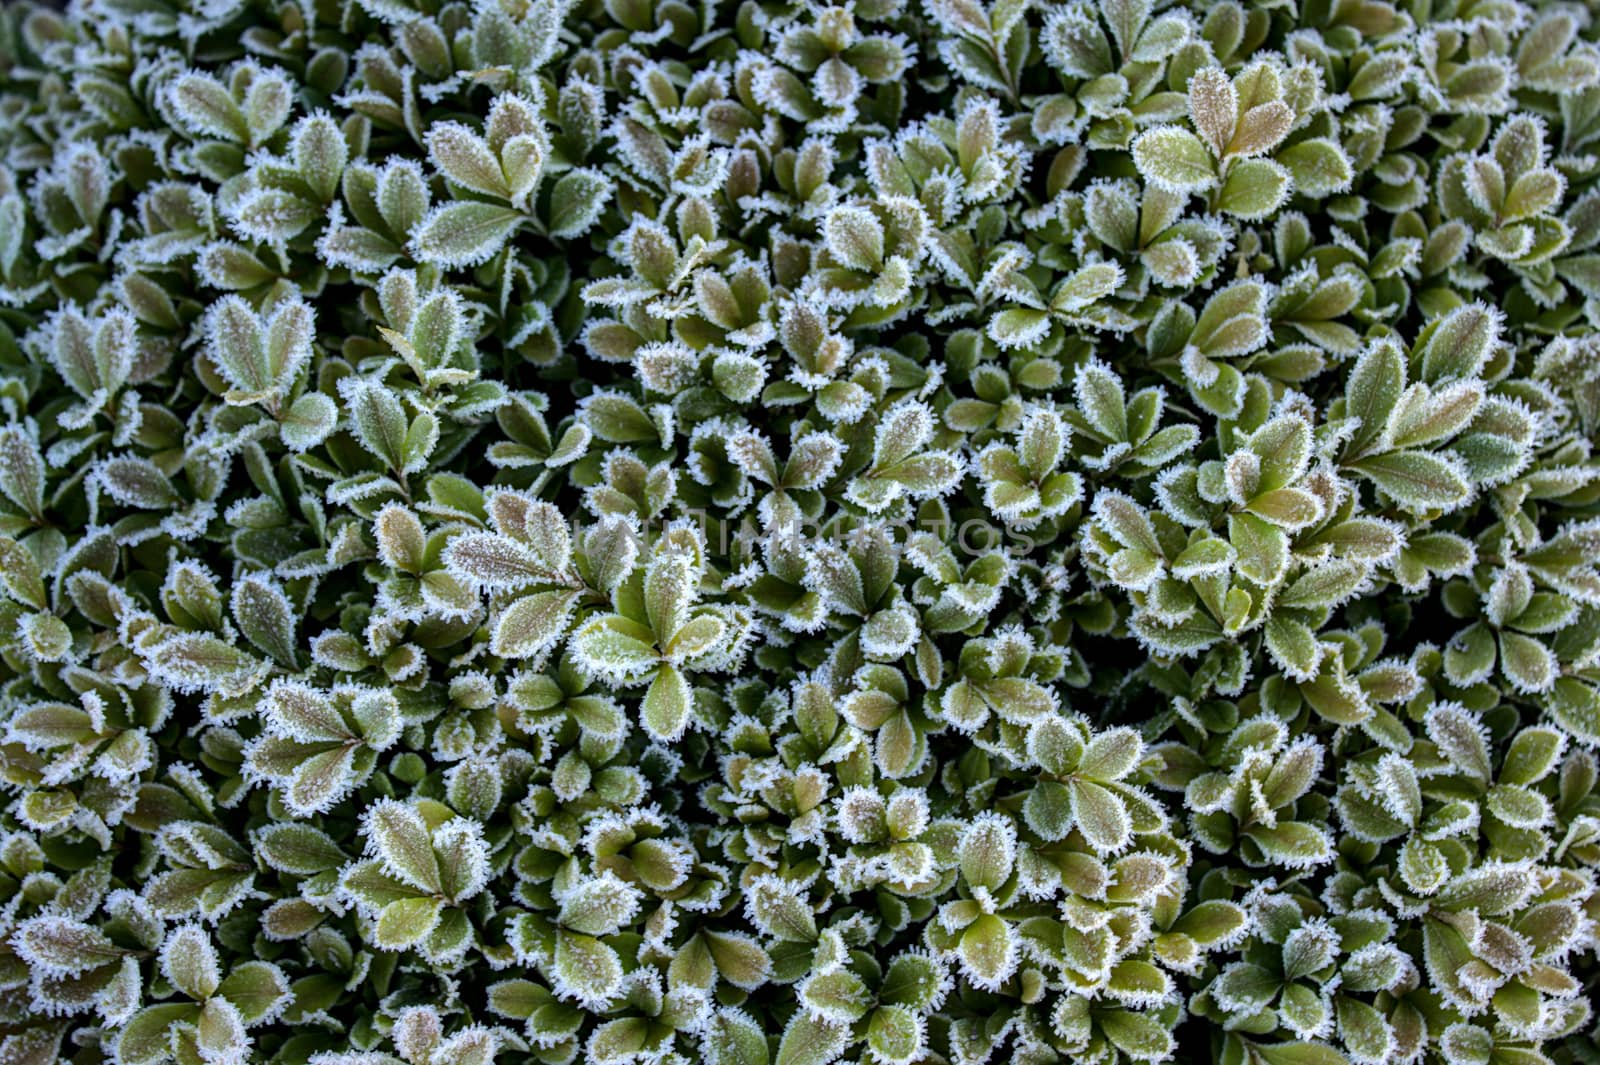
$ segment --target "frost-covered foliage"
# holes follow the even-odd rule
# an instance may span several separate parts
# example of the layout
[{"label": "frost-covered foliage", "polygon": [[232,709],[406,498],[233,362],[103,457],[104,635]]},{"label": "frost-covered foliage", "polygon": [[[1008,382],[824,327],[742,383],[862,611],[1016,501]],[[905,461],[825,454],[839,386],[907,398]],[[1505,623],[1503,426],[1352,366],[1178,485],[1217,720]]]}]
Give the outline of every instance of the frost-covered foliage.
[{"label": "frost-covered foliage", "polygon": [[1250,1065],[1594,1065],[1600,835],[1600,33],[1585,5],[1499,0],[859,0],[841,5],[729,0],[74,0],[62,14],[23,1],[0,8],[0,1052],[3,1065],[622,1065],[1107,1065],[1175,1060]]}]

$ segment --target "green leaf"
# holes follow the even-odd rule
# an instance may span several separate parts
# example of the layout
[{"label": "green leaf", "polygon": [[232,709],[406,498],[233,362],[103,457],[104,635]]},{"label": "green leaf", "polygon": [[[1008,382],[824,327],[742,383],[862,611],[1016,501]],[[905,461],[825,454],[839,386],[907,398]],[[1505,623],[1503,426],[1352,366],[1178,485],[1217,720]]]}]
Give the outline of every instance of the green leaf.
[{"label": "green leaf", "polygon": [[1325,138],[1312,138],[1277,152],[1274,157],[1291,175],[1296,189],[1300,194],[1314,200],[1319,200],[1348,190],[1354,177],[1354,171],[1350,160],[1339,143]]},{"label": "green leaf", "polygon": [[320,202],[326,203],[332,200],[338,191],[340,179],[349,158],[349,147],[338,125],[327,115],[313,115],[300,120],[295,126],[291,149],[297,170]]},{"label": "green leaf", "polygon": [[922,954],[904,953],[897,956],[890,964],[882,982],[878,988],[879,1002],[905,1006],[915,1010],[923,1010],[931,1004],[940,990],[944,976],[943,965]]},{"label": "green leaf", "polygon": [[866,1039],[869,1048],[878,1059],[890,1065],[905,1065],[915,1059],[922,1047],[922,1028],[917,1016],[906,1008],[897,1006],[883,1006],[874,1011],[868,1025]]},{"label": "green leaf", "polygon": [[1500,784],[1515,785],[1529,785],[1543,779],[1554,770],[1566,744],[1564,735],[1555,729],[1537,726],[1524,729],[1513,739],[1505,755],[1498,778]]},{"label": "green leaf", "polygon": [[270,1015],[288,1002],[290,997],[289,984],[282,971],[275,965],[260,961],[247,961],[236,965],[218,987],[216,992],[235,1006],[246,1024],[253,1024]]},{"label": "green leaf", "polygon": [[595,937],[563,932],[558,934],[554,962],[559,987],[569,988],[584,1002],[598,1005],[608,1002],[621,988],[623,972],[617,953],[609,946]]},{"label": "green leaf", "polygon": [[828,1065],[842,1054],[847,1044],[848,1028],[828,1021],[803,1010],[796,1010],[783,1033],[774,1065]]},{"label": "green leaf", "polygon": [[770,1055],[766,1038],[761,1029],[744,1012],[725,1007],[715,1013],[706,1028],[703,1044],[708,1065],[768,1065]]},{"label": "green leaf", "polygon": [[1323,1043],[1309,1042],[1288,1042],[1273,1044],[1252,1044],[1253,1051],[1267,1065],[1349,1065],[1349,1060],[1345,1055]]},{"label": "green leaf", "polygon": [[147,1065],[167,1059],[171,1043],[169,1033],[172,1026],[179,1023],[191,1023],[198,1018],[201,1007],[193,1003],[170,1003],[146,1007],[133,1016],[116,1036],[117,1059],[121,1065]]},{"label": "green leaf", "polygon": [[752,921],[761,930],[780,939],[793,942],[811,942],[817,938],[818,932],[812,909],[801,894],[798,885],[772,877],[765,877],[749,887],[746,904]]},{"label": "green leaf", "polygon": [[1132,826],[1127,807],[1119,797],[1107,788],[1087,780],[1074,779],[1068,784],[1074,821],[1092,848],[1103,854],[1117,852],[1127,845],[1132,833]]},{"label": "green leaf", "polygon": [[1138,764],[1144,755],[1144,741],[1135,730],[1125,727],[1117,727],[1097,733],[1086,746],[1079,760],[1078,773],[1092,781],[1115,782],[1127,776]]},{"label": "green leaf", "polygon": [[286,448],[297,453],[302,453],[316,447],[332,433],[338,422],[338,407],[334,401],[320,392],[311,392],[303,395],[293,403],[280,419],[279,426],[280,436]]},{"label": "green leaf", "polygon": [[365,829],[372,852],[382,861],[386,871],[421,892],[434,894],[442,891],[441,877],[428,826],[415,805],[391,800],[383,800],[368,808],[365,820]]},{"label": "green leaf", "polygon": [[258,649],[266,653],[281,664],[293,668],[297,661],[295,630],[299,613],[279,586],[264,577],[254,575],[241,578],[234,583],[231,598],[231,610],[242,634]]},{"label": "green leaf", "polygon": [[1553,653],[1542,643],[1535,638],[1511,631],[1503,631],[1498,634],[1501,667],[1514,689],[1525,693],[1546,692],[1555,682],[1560,667]]},{"label": "green leaf", "polygon": [[1163,1060],[1171,1054],[1173,1040],[1170,1030],[1152,1015],[1113,1008],[1104,1012],[1098,1018],[1099,1026],[1113,1045],[1137,1060]]},{"label": "green leaf", "polygon": [[483,138],[459,122],[447,121],[434,123],[428,131],[427,142],[430,159],[447,178],[469,190],[509,200],[511,192],[497,158]]},{"label": "green leaf", "polygon": [[1478,375],[1499,339],[1500,318],[1486,306],[1476,303],[1460,307],[1430,326],[1420,347],[1420,378],[1431,384],[1453,380],[1471,379]]},{"label": "green leaf", "polygon": [[410,248],[418,260],[448,268],[475,266],[487,261],[498,252],[524,219],[522,213],[506,207],[476,202],[459,202],[440,206],[430,212],[411,235]]},{"label": "green leaf", "polygon": [[1361,588],[1368,578],[1368,569],[1362,564],[1346,562],[1331,562],[1310,568],[1293,581],[1277,597],[1276,606],[1294,609],[1317,609],[1334,607],[1345,602]]},{"label": "green leaf", "polygon": [[564,636],[579,592],[552,590],[521,597],[505,609],[496,625],[491,642],[491,651],[498,656],[511,659],[530,657],[556,644]]},{"label": "green leaf", "polygon": [[197,1001],[207,1000],[216,993],[220,982],[219,957],[209,935],[199,924],[185,924],[171,930],[163,944],[160,958],[163,973],[172,985],[185,995]]},{"label": "green leaf", "polygon": [[244,114],[229,92],[214,78],[206,74],[187,73],[174,80],[168,92],[168,98],[180,122],[195,132],[242,142],[249,138],[249,128]]},{"label": "green leaf", "polygon": [[1054,291],[1051,301],[1051,308],[1057,312],[1070,314],[1085,309],[1097,301],[1113,293],[1123,282],[1123,270],[1114,262],[1097,262],[1081,267],[1063,281]]},{"label": "green leaf", "polygon": [[348,405],[353,430],[362,447],[373,456],[383,461],[390,470],[399,471],[405,464],[405,439],[408,426],[400,401],[393,391],[383,385],[360,379],[347,379],[340,387]]},{"label": "green leaf", "polygon": [[740,933],[705,930],[702,934],[720,975],[736,987],[746,990],[754,989],[766,982],[771,970],[771,960],[767,953],[755,939]]},{"label": "green leaf", "polygon": [[15,935],[15,948],[22,959],[47,971],[76,976],[94,969],[119,962],[128,952],[117,946],[98,929],[82,922],[61,917],[42,916],[23,921]]},{"label": "green leaf", "polygon": [[45,466],[36,442],[18,426],[8,426],[0,430],[0,493],[36,519],[43,519],[46,478]]},{"label": "green leaf", "polygon": [[403,950],[414,946],[426,939],[438,925],[443,904],[442,900],[434,897],[414,897],[391,902],[383,908],[379,915],[374,934],[373,944],[384,950]]},{"label": "green leaf", "polygon": [[243,688],[257,677],[265,667],[264,663],[245,652],[215,637],[198,633],[186,633],[166,638],[148,653],[148,661],[152,674],[162,682],[179,691],[230,691]]},{"label": "green leaf", "polygon": [[1245,159],[1232,164],[1218,197],[1217,205],[1223,212],[1248,221],[1257,221],[1268,217],[1280,207],[1287,197],[1291,186],[1290,173],[1282,166],[1268,159]]},{"label": "green leaf", "polygon": [[963,972],[974,984],[982,988],[994,990],[1013,974],[1017,964],[1016,951],[1008,924],[1001,918],[992,914],[984,914],[974,921],[963,931],[959,942],[958,953]]},{"label": "green leaf", "polygon": [[1072,828],[1073,818],[1070,795],[1066,786],[1056,781],[1039,781],[1029,792],[1023,806],[1023,816],[1029,828],[1046,841],[1058,841],[1065,838]]},{"label": "green leaf", "polygon": [[1372,450],[1387,433],[1406,383],[1406,368],[1404,358],[1398,346],[1390,340],[1380,340],[1367,348],[1358,359],[1349,379],[1346,392],[1345,415],[1360,421],[1345,445],[1345,456],[1358,457]]},{"label": "green leaf", "polygon": [[1227,942],[1247,926],[1248,918],[1244,911],[1236,904],[1222,900],[1209,900],[1197,904],[1184,913],[1175,923],[1172,930],[1189,936],[1197,942],[1207,946]]},{"label": "green leaf", "polygon": [[1000,348],[1009,349],[1025,348],[1042,339],[1048,332],[1050,325],[1049,313],[1043,309],[1021,308],[1009,308],[998,313],[989,321],[988,334]]},{"label": "green leaf", "polygon": [[553,237],[570,238],[579,236],[591,229],[606,207],[614,192],[614,183],[600,171],[588,168],[577,168],[567,172],[555,183],[551,196],[548,230]]},{"label": "green leaf", "polygon": [[1308,680],[1316,675],[1322,656],[1322,647],[1313,630],[1303,623],[1288,617],[1275,615],[1268,619],[1264,631],[1266,647],[1274,662],[1295,680]]},{"label": "green leaf", "polygon": [[683,735],[693,708],[693,693],[685,676],[673,665],[663,665],[648,689],[641,705],[641,722],[649,735],[666,742],[675,741]]},{"label": "green leaf", "polygon": [[803,1005],[814,1013],[836,1023],[849,1024],[861,1019],[872,1004],[873,997],[859,977],[845,968],[814,975],[802,987],[800,997]]},{"label": "green leaf", "polygon": [[1352,465],[1404,508],[1414,512],[1445,511],[1453,509],[1470,498],[1471,488],[1456,463],[1432,453],[1420,451],[1397,451],[1360,459]]},{"label": "green leaf", "polygon": [[150,510],[166,510],[182,501],[166,474],[152,462],[142,459],[127,457],[106,460],[97,470],[98,479],[107,494],[120,505]]},{"label": "green leaf", "polygon": [[1182,193],[1200,192],[1213,187],[1217,180],[1212,158],[1202,142],[1191,133],[1178,127],[1164,126],[1145,131],[1133,144],[1133,159],[1140,173],[1151,185],[1166,191]]},{"label": "green leaf", "polygon": [[1229,516],[1228,527],[1229,540],[1237,555],[1235,567],[1240,574],[1257,584],[1267,586],[1277,583],[1283,576],[1289,562],[1289,539],[1282,529],[1251,514],[1234,514]]},{"label": "green leaf", "polygon": [[1297,822],[1281,822],[1274,826],[1250,826],[1244,833],[1258,846],[1269,861],[1293,869],[1305,869],[1324,863],[1333,857],[1332,845],[1328,835],[1314,826]]},{"label": "green leaf", "polygon": [[647,674],[661,659],[654,646],[654,635],[648,628],[617,615],[603,615],[582,625],[575,634],[573,646],[586,668],[605,676],[631,680]]},{"label": "green leaf", "polygon": [[959,859],[963,876],[970,885],[996,890],[1011,876],[1016,848],[1016,833],[1009,820],[994,814],[975,819],[963,834],[959,847]]}]

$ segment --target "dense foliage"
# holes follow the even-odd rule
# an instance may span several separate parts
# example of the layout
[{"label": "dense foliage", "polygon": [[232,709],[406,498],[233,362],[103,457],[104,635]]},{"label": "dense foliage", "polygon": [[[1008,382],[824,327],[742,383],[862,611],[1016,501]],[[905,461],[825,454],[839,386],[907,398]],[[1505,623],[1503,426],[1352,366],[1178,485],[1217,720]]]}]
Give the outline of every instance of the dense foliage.
[{"label": "dense foliage", "polygon": [[1600,850],[1600,36],[1584,6],[1511,0],[855,0],[850,4],[652,0],[74,0],[64,13],[20,2],[0,9],[0,1051],[4,1065],[482,1065],[707,1061],[713,1065],[1219,1062],[1234,1065],[1594,1063]]}]

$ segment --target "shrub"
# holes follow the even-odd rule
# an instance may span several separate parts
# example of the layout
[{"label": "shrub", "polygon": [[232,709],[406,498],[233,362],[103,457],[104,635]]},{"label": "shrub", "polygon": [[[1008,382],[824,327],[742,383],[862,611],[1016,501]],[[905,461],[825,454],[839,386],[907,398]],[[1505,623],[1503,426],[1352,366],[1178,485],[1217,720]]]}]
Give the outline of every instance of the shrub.
[{"label": "shrub", "polygon": [[1159,6],[1148,0],[859,0],[843,5],[665,0],[76,0],[61,14],[23,1],[0,10],[0,1056],[15,1065],[457,1065],[658,1062],[771,1065],[1217,1061],[1226,1065],[1595,1063],[1600,781],[1600,53],[1587,6],[1507,0],[1320,0]]}]

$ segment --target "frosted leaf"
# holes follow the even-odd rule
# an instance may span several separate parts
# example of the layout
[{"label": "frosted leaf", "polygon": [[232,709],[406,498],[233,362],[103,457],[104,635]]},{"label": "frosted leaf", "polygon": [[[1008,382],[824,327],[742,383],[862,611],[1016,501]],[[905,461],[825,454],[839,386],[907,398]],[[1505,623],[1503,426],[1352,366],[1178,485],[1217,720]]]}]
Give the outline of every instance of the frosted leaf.
[{"label": "frosted leaf", "polygon": [[1232,82],[1222,70],[1208,66],[1196,72],[1190,79],[1188,89],[1188,104],[1190,115],[1196,129],[1216,157],[1221,158],[1228,153],[1238,119],[1239,98]]},{"label": "frosted leaf", "polygon": [[147,667],[156,682],[180,692],[218,691],[225,692],[244,690],[259,677],[267,666],[262,661],[222,640],[204,633],[172,635],[151,647],[146,654]]},{"label": "frosted leaf", "polygon": [[510,197],[514,205],[525,206],[536,191],[542,179],[549,150],[547,139],[542,129],[535,133],[520,134],[511,138],[499,149]]},{"label": "frosted leaf", "polygon": [[888,467],[909,457],[927,445],[933,436],[934,424],[932,413],[924,404],[906,401],[891,409],[880,423],[875,434],[874,461],[878,467]]},{"label": "frosted leaf", "polygon": [[98,221],[109,198],[112,177],[110,168],[104,157],[86,142],[67,147],[63,156],[58,158],[57,168],[64,180],[66,193],[81,220],[92,225]]},{"label": "frosted leaf", "polygon": [[470,267],[484,263],[498,253],[523,220],[521,212],[491,204],[461,202],[437,206],[428,212],[411,233],[410,248],[418,260],[448,268]]},{"label": "frosted leaf", "polygon": [[393,470],[400,470],[405,464],[406,436],[408,429],[405,413],[395,392],[382,385],[362,378],[348,377],[340,382],[339,388],[348,410],[352,428],[361,445],[375,458],[382,460]]},{"label": "frosted leaf", "polygon": [[249,133],[249,140],[252,145],[262,144],[286,122],[293,104],[294,88],[284,74],[273,68],[252,68],[242,107]]},{"label": "frosted leaf", "polygon": [[1123,284],[1124,276],[1121,267],[1109,261],[1084,266],[1065,279],[1052,295],[1050,306],[1053,311],[1070,315],[1084,310],[1096,302],[1113,293]]},{"label": "frosted leaf", "polygon": [[457,817],[446,822],[435,830],[432,837],[432,846],[436,855],[442,889],[452,903],[461,903],[479,894],[487,884],[490,876],[489,849],[480,824],[473,819]]},{"label": "frosted leaf", "polygon": [[169,931],[162,945],[159,960],[163,977],[182,993],[197,1001],[203,1001],[215,994],[221,981],[219,958],[208,933],[198,924],[188,923],[177,926]]},{"label": "frosted leaf", "polygon": [[175,79],[168,90],[167,102],[180,122],[193,133],[241,142],[249,138],[250,130],[244,113],[227,89],[211,75],[191,71]]},{"label": "frosted leaf", "polygon": [[1237,129],[1229,143],[1232,156],[1247,158],[1266,154],[1278,145],[1289,132],[1295,120],[1295,113],[1289,105],[1281,101],[1271,100],[1248,108],[1240,117]]},{"label": "frosted leaf", "polygon": [[600,171],[590,168],[576,168],[562,175],[554,184],[551,195],[548,226],[551,235],[560,238],[570,238],[580,236],[590,230],[609,204],[615,192],[615,184]]},{"label": "frosted leaf", "polygon": [[1041,43],[1047,62],[1062,73],[1082,79],[1092,79],[1114,71],[1109,44],[1088,5],[1062,5],[1050,9],[1045,19]]},{"label": "frosted leaf", "polygon": [[54,976],[73,977],[100,967],[117,963],[126,953],[96,928],[83,922],[56,916],[36,916],[21,922],[11,941],[20,958],[36,971]]},{"label": "frosted leaf", "polygon": [[264,393],[273,386],[261,322],[251,307],[241,298],[229,295],[216,302],[206,314],[205,327],[210,353],[217,366],[235,389],[248,394]]},{"label": "frosted leaf", "polygon": [[768,1052],[765,1037],[760,1027],[752,1021],[748,1015],[738,1009],[729,1007],[716,1011],[702,1034],[702,1044],[708,1065],[745,1065],[765,1059]]},{"label": "frosted leaf", "polygon": [[490,648],[499,656],[512,659],[530,657],[555,645],[567,632],[577,593],[562,591],[544,591],[521,597],[508,606],[497,620]]},{"label": "frosted leaf", "polygon": [[959,858],[963,876],[970,885],[998,890],[1011,874],[1015,862],[1016,836],[1015,828],[1008,819],[992,814],[984,814],[975,819],[963,833],[959,847]]},{"label": "frosted leaf", "polygon": [[320,741],[341,742],[353,738],[350,730],[331,698],[315,689],[294,681],[278,681],[273,684],[266,697],[263,712],[269,726],[274,731],[298,741],[308,743]]},{"label": "frosted leaf", "polygon": [[1471,304],[1457,309],[1434,325],[1419,342],[1421,350],[1420,377],[1430,383],[1477,376],[1499,339],[1501,324],[1500,314],[1483,304]]},{"label": "frosted leaf", "polygon": [[285,446],[292,452],[303,453],[323,442],[335,429],[338,419],[338,408],[336,403],[324,394],[312,392],[301,396],[285,411],[280,422],[280,436]]},{"label": "frosted leaf", "polygon": [[473,191],[505,199],[510,199],[511,191],[498,160],[486,140],[459,122],[439,122],[429,129],[427,143],[430,159],[449,180]]},{"label": "frosted leaf", "polygon": [[1015,972],[1018,962],[1017,944],[1008,924],[996,915],[988,914],[980,917],[965,929],[961,935],[957,952],[963,976],[980,989],[997,989]]},{"label": "frosted leaf", "polygon": [[1144,754],[1144,745],[1141,737],[1132,729],[1121,727],[1099,733],[1090,740],[1079,759],[1078,772],[1091,779],[1104,782],[1118,781],[1129,774],[1138,764]]},{"label": "frosted leaf", "polygon": [[399,505],[392,504],[379,511],[374,523],[374,533],[380,557],[386,565],[411,573],[420,573],[423,567],[426,543],[423,525],[411,511]]},{"label": "frosted leaf", "polygon": [[622,516],[608,516],[586,532],[583,543],[584,556],[596,585],[609,595],[631,574],[637,561],[639,546],[637,530]]},{"label": "frosted leaf", "polygon": [[1194,193],[1212,188],[1217,180],[1212,160],[1203,143],[1188,131],[1173,126],[1162,126],[1145,132],[1133,144],[1133,158],[1141,175],[1154,187],[1177,193]]},{"label": "frosted leaf", "polygon": [[320,212],[315,205],[285,190],[273,188],[261,188],[247,193],[231,205],[227,213],[231,227],[240,237],[269,244],[282,244],[301,234],[317,220]]},{"label": "frosted leaf", "polygon": [[410,1006],[400,1011],[394,1025],[393,1036],[395,1047],[408,1061],[428,1061],[443,1039],[443,1021],[436,1007],[425,1006]]},{"label": "frosted leaf", "polygon": [[883,840],[888,830],[886,806],[877,792],[858,787],[847,790],[838,802],[837,817],[841,834],[848,841],[854,843],[868,843]]},{"label": "frosted leaf", "polygon": [[444,550],[444,564],[453,572],[488,590],[515,589],[531,583],[564,582],[570,548],[564,525],[556,514],[553,525],[553,534],[540,541],[525,543],[503,535],[483,533],[468,533],[453,538]]},{"label": "frosted leaf", "polygon": [[383,863],[385,871],[420,891],[437,893],[443,890],[440,869],[434,853],[431,834],[421,816],[413,806],[392,800],[381,800],[368,809],[363,819],[368,851]]},{"label": "frosted leaf", "polygon": [[1271,216],[1287,200],[1292,184],[1290,172],[1282,165],[1272,160],[1246,159],[1233,165],[1223,183],[1216,205],[1224,212],[1246,220],[1260,220]]},{"label": "frosted leaf", "polygon": [[556,994],[592,1008],[602,1008],[622,989],[623,971],[616,952],[598,939],[584,935],[559,933],[554,954],[553,974]]},{"label": "frosted leaf", "polygon": [[240,631],[254,646],[282,664],[293,666],[297,659],[296,620],[300,613],[281,588],[271,581],[257,574],[235,581],[230,596],[231,611]]},{"label": "frosted leaf", "polygon": [[852,269],[867,272],[874,272],[882,263],[885,246],[884,229],[875,216],[865,207],[840,206],[830,212],[824,222],[824,232],[829,250],[840,263]]},{"label": "frosted leaf", "polygon": [[43,520],[46,471],[36,436],[19,425],[10,425],[0,428],[0,492],[15,505],[36,519]]},{"label": "frosted leaf", "polygon": [[296,123],[292,134],[291,151],[301,177],[323,203],[331,201],[337,193],[344,170],[349,158],[349,149],[343,133],[331,117],[323,113],[304,117]]},{"label": "frosted leaf", "polygon": [[570,888],[562,895],[558,921],[565,927],[590,935],[611,935],[630,924],[642,901],[642,896],[638,889],[608,872],[595,879],[589,880]]},{"label": "frosted leaf", "polygon": [[804,887],[796,882],[769,875],[759,877],[747,887],[745,899],[746,914],[754,925],[765,933],[786,941],[805,942],[816,941],[817,927],[810,905],[806,900]]},{"label": "frosted leaf", "polygon": [[263,829],[257,838],[257,849],[270,867],[301,876],[308,876],[340,867],[348,861],[348,857],[332,839],[319,830],[306,825],[287,823],[276,823]]},{"label": "frosted leaf", "polygon": [[1273,158],[1289,171],[1296,190],[1307,197],[1318,199],[1348,191],[1354,176],[1354,168],[1344,148],[1332,139],[1315,138],[1299,142],[1277,153]]}]

